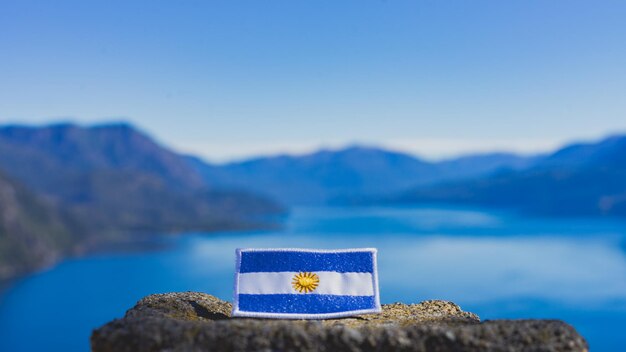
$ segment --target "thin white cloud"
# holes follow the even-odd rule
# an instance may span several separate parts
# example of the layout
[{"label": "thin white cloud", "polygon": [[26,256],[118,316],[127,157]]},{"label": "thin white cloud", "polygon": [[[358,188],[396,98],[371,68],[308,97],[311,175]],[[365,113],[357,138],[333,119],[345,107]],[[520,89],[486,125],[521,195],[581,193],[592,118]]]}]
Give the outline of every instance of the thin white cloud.
[{"label": "thin white cloud", "polygon": [[414,139],[396,139],[373,142],[350,142],[337,140],[324,142],[300,140],[264,141],[239,141],[214,143],[210,142],[189,140],[177,143],[173,146],[179,151],[200,156],[210,161],[221,162],[244,159],[250,157],[266,155],[289,154],[298,155],[310,153],[323,148],[336,149],[355,144],[371,145],[393,150],[401,151],[431,160],[442,159],[461,155],[499,151],[511,152],[523,154],[531,154],[552,151],[567,142],[556,139],[469,139],[447,138],[416,138]]},{"label": "thin white cloud", "polygon": [[400,150],[421,156],[428,159],[440,159],[467,154],[487,153],[496,151],[511,152],[522,154],[531,154],[542,153],[554,150],[567,143],[567,141],[556,139],[472,139],[447,138],[421,138],[417,139],[406,139],[388,141],[383,144],[393,149]]},{"label": "thin white cloud", "polygon": [[243,141],[214,143],[210,142],[194,141],[187,141],[173,145],[178,151],[199,156],[209,161],[218,162],[223,162],[244,159],[257,156],[288,154],[298,155],[311,153],[322,148],[328,148],[335,149],[343,147],[350,143],[335,142],[323,143],[309,141],[267,141],[261,142],[257,141],[251,142]]}]

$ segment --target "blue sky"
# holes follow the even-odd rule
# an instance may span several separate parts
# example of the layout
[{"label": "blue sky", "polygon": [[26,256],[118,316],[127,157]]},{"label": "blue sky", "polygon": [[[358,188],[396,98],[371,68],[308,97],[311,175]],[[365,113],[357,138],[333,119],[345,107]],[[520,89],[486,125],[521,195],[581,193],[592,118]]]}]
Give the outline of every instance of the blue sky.
[{"label": "blue sky", "polygon": [[178,150],[195,153],[212,160],[224,160],[252,155],[282,152],[299,153],[322,146],[336,147],[352,143],[375,144],[408,151],[433,159],[468,152],[502,149],[527,152],[549,149],[570,140],[596,139],[610,133],[626,132],[626,1],[478,1],[259,0],[191,1],[56,1],[2,0],[0,4],[0,122],[40,123],[69,120],[87,124],[111,120],[128,120]]}]

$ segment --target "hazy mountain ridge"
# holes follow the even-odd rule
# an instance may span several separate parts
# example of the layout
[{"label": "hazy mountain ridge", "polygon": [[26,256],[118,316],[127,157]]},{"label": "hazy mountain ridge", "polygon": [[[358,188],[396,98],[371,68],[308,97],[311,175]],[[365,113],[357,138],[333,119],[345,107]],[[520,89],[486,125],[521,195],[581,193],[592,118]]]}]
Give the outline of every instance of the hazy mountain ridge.
[{"label": "hazy mountain ridge", "polygon": [[[164,148],[129,124],[121,123],[98,125],[90,127],[83,127],[73,124],[65,123],[41,127],[13,125],[0,128],[0,164],[18,178],[25,181],[30,187],[46,192],[56,192],[56,184],[51,188],[41,176],[42,172],[55,179],[53,183],[64,182],[57,177],[65,177],[68,172],[77,174],[108,169],[139,172],[155,176],[164,181],[170,186],[178,188],[198,188],[204,186],[202,179],[179,155]],[[62,167],[64,175],[55,175]]]},{"label": "hazy mountain ridge", "polygon": [[301,156],[293,156],[287,155],[263,157],[220,165],[208,164],[197,158],[189,157],[190,165],[196,168],[208,183],[222,187],[250,189],[277,199],[287,204],[321,204],[343,197],[358,197],[393,193],[419,185],[463,178],[477,177],[501,169],[517,169],[526,167],[533,162],[532,158],[503,153],[467,156],[438,162],[428,162],[408,154],[372,147],[354,146],[338,150],[324,150]]},{"label": "hazy mountain ridge", "polygon": [[120,123],[88,127],[66,124],[39,127],[15,126],[0,127],[0,279],[13,276],[45,265],[86,246],[138,232],[151,233],[224,230],[262,227],[269,225],[263,218],[283,213],[284,209],[271,198],[287,204],[323,204],[339,198],[354,203],[454,203],[509,208],[550,215],[626,215],[626,136],[616,136],[594,143],[574,143],[548,155],[527,157],[504,153],[472,155],[436,162],[425,161],[408,154],[371,147],[355,146],[339,150],[324,150],[301,156],[286,155],[256,158],[222,165],[209,164],[196,157],[180,155],[164,147],[130,125]]},{"label": "hazy mountain ridge", "polygon": [[[103,229],[120,230],[177,231],[206,229],[218,224],[241,222],[246,212],[261,213],[263,201],[270,212],[276,211],[278,206],[269,201],[240,192],[229,194],[211,191],[202,178],[183,157],[159,145],[146,135],[127,124],[114,124],[83,127],[71,124],[58,124],[43,127],[8,126],[0,129],[0,168],[33,190],[41,193],[57,203],[72,210],[93,225]],[[234,208],[230,198],[241,195],[240,210]]]},{"label": "hazy mountain ridge", "polygon": [[[0,255],[1,269],[7,277],[54,261],[78,246],[102,242],[139,232],[156,233],[227,230],[267,227],[270,223],[266,216],[283,213],[284,209],[275,202],[245,191],[226,191],[211,189],[183,157],[161,146],[128,124],[116,124],[85,127],[69,124],[58,124],[44,127],[12,126],[0,127],[0,171],[23,186],[16,186],[3,179],[6,190],[20,189],[19,198],[6,198],[1,206],[9,214],[18,213],[26,230],[21,231],[9,217],[0,218],[0,227],[5,228]],[[36,220],[43,214],[48,214],[45,221]],[[25,231],[34,225],[39,231]],[[41,245],[30,248],[23,243]]]},{"label": "hazy mountain ridge", "polygon": [[580,143],[567,146],[536,161],[532,167],[522,170],[496,173],[487,177],[469,181],[449,182],[427,187],[418,187],[398,195],[387,198],[383,202],[400,203],[431,203],[435,202],[454,203],[510,208],[536,214],[564,216],[626,216],[626,136],[614,136],[595,143]]},{"label": "hazy mountain ridge", "polygon": [[65,214],[59,209],[33,194],[16,182],[9,179],[0,172],[0,281],[28,272],[52,263],[61,257],[77,249],[81,240],[80,228]]},{"label": "hazy mountain ridge", "polygon": [[613,167],[622,167],[626,162],[626,136],[622,135],[614,135],[596,142],[576,143],[570,144],[541,159],[536,166],[548,168],[549,167],[575,168],[588,167],[600,167],[604,166]]},{"label": "hazy mountain ridge", "polygon": [[480,177],[492,173],[505,170],[519,170],[528,168],[534,165],[537,161],[542,159],[541,155],[527,156],[523,156],[511,153],[495,152],[494,153],[478,154],[469,155],[441,161],[436,164],[441,173],[445,175],[454,175],[446,177],[447,179]]}]

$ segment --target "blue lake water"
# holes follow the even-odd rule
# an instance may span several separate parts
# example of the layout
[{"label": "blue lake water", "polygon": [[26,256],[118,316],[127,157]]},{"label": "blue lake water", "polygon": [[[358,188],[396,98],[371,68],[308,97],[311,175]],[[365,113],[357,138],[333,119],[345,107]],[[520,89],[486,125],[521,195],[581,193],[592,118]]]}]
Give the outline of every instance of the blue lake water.
[{"label": "blue lake water", "polygon": [[139,299],[147,294],[177,291],[201,291],[231,300],[235,247],[300,247],[325,248],[378,247],[381,302],[418,302],[429,299],[451,300],[484,319],[513,318],[553,318],[567,320],[589,340],[592,350],[623,350],[626,346],[626,335],[622,332],[626,323],[626,223],[606,220],[563,220],[528,218],[510,214],[471,209],[430,208],[353,208],[322,207],[293,209],[282,230],[273,232],[200,234],[160,237],[156,240],[167,246],[163,250],[99,255],[65,261],[51,269],[22,279],[3,292],[0,298],[0,351],[88,351],[91,330],[121,315]]}]

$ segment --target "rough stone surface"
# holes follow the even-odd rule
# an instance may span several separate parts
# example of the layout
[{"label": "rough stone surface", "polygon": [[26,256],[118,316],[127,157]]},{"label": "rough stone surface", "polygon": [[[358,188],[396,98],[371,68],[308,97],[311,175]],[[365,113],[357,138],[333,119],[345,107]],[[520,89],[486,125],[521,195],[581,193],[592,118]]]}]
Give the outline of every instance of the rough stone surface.
[{"label": "rough stone surface", "polygon": [[454,303],[443,301],[428,301],[410,305],[399,303],[383,305],[383,313],[349,318],[310,321],[230,318],[231,304],[207,294],[191,292],[150,295],[142,299],[121,319],[117,319],[94,331],[91,338],[92,349],[97,352],[120,351],[361,351],[588,351],[587,343],[572,327],[563,322],[555,320],[500,320],[481,322],[475,314],[463,311]]}]

